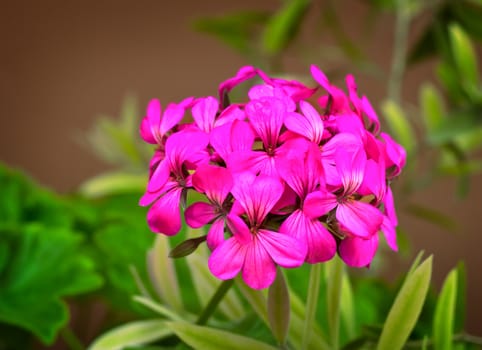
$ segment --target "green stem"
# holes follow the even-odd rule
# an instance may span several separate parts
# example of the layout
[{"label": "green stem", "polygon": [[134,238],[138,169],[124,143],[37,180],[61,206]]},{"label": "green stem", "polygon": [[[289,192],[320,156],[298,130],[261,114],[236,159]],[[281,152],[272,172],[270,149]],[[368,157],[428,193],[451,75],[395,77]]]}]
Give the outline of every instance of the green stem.
[{"label": "green stem", "polygon": [[341,260],[336,256],[329,264],[329,271],[327,285],[327,301],[328,319],[332,349],[339,349],[339,338],[340,316],[340,304],[342,291],[343,275],[343,270],[344,266]]},{"label": "green stem", "polygon": [[320,286],[322,269],[321,268],[321,264],[313,264],[311,267],[309,283],[308,290],[306,310],[306,316],[303,329],[302,344],[301,350],[306,350],[309,344],[311,335],[314,325]]},{"label": "green stem", "polygon": [[66,344],[70,350],[84,350],[85,348],[84,346],[76,335],[72,330],[71,328],[67,326],[61,329],[60,333],[63,340]]},{"label": "green stem", "polygon": [[405,59],[407,48],[407,42],[411,16],[405,5],[406,0],[397,0],[397,6],[394,43],[393,51],[393,55],[390,74],[388,82],[388,97],[396,103],[398,104],[401,99],[401,90],[403,81],[403,77],[405,69]]},{"label": "green stem", "polygon": [[214,312],[221,301],[226,294],[234,283],[234,279],[229,279],[231,280],[226,280],[222,282],[218,288],[201,314],[195,324],[201,325],[205,325]]}]

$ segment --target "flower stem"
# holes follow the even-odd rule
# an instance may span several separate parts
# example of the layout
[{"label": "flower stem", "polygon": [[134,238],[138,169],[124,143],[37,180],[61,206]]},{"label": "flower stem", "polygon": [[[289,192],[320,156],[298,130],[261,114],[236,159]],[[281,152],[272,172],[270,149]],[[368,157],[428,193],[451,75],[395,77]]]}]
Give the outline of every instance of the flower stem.
[{"label": "flower stem", "polygon": [[328,321],[330,332],[330,338],[333,349],[339,349],[340,310],[341,306],[340,304],[342,292],[342,289],[344,266],[341,260],[336,256],[329,264],[327,267],[329,267],[327,278],[327,298]]},{"label": "flower stem", "polygon": [[321,264],[313,264],[311,267],[309,283],[308,290],[306,310],[306,316],[303,329],[302,344],[301,350],[306,350],[309,344],[311,335],[314,325],[318,299],[321,277]]},{"label": "flower stem", "polygon": [[197,325],[205,325],[214,312],[221,301],[226,294],[234,283],[234,279],[229,279],[231,280],[226,280],[222,282],[212,297],[207,305],[204,309],[196,322]]},{"label": "flower stem", "polygon": [[396,18],[394,43],[390,74],[388,82],[388,97],[396,103],[399,103],[401,99],[401,90],[403,81],[403,77],[405,69],[405,57],[407,49],[407,43],[409,27],[410,27],[411,15],[405,4],[406,0],[397,0],[396,4],[397,4]]}]

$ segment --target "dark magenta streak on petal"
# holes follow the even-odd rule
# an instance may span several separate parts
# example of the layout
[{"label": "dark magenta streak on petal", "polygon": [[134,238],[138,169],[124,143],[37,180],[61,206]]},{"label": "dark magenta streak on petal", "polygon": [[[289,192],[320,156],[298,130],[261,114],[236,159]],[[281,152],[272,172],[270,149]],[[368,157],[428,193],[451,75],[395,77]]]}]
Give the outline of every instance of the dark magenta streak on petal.
[{"label": "dark magenta streak on petal", "polygon": [[305,259],[307,248],[304,241],[295,239],[295,238],[284,233],[277,232],[261,229],[257,236],[258,241],[260,242],[273,260],[279,265],[283,267],[296,267],[302,265]]},{"label": "dark magenta streak on petal", "polygon": [[243,278],[247,285],[254,289],[262,289],[266,288],[273,283],[276,275],[276,267],[274,262],[262,244],[257,239],[253,239],[252,243],[246,248],[246,256],[242,273]]}]

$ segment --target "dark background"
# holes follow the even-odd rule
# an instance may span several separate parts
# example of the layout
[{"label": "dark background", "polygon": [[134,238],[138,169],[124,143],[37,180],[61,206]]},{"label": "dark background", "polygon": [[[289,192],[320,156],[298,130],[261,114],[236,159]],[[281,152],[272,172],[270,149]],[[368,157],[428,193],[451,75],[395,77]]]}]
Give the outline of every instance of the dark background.
[{"label": "dark background", "polygon": [[[99,114],[118,115],[124,98],[128,93],[136,95],[143,109],[149,99],[156,97],[164,103],[190,96],[215,94],[218,83],[235,73],[240,66],[249,63],[214,38],[194,32],[191,21],[202,16],[223,14],[242,9],[277,9],[279,1],[205,1],[87,1],[69,2],[58,0],[0,2],[0,161],[24,170],[41,183],[61,192],[73,191],[82,181],[107,169],[106,165],[95,158],[82,141]],[[468,331],[482,334],[480,295],[482,295],[480,237],[482,176],[472,178],[470,195],[463,201],[455,196],[455,183],[449,179],[440,180],[415,196],[418,202],[451,214],[460,223],[455,233],[446,231],[429,223],[401,214],[401,225],[411,238],[414,253],[423,248],[427,254],[434,254],[434,282],[438,287],[447,273],[460,259],[466,262],[468,274]],[[376,24],[374,37],[364,44],[364,51],[383,68],[388,69],[391,54],[394,19],[387,13]],[[349,35],[360,37],[359,28],[367,10],[362,1],[346,0],[336,3]],[[407,74],[403,93],[405,101],[416,103],[420,83],[432,77],[433,61],[412,68]],[[374,106],[379,106],[386,93],[386,82],[354,71],[361,92],[370,98]],[[304,32],[302,36],[316,47],[322,47],[324,41],[331,43],[330,35]],[[288,56],[285,67],[290,71],[308,73],[308,63],[302,64]],[[393,254],[392,269],[386,274],[390,278],[400,269],[406,269],[408,262]],[[320,60],[313,62],[326,69],[333,66]]]}]

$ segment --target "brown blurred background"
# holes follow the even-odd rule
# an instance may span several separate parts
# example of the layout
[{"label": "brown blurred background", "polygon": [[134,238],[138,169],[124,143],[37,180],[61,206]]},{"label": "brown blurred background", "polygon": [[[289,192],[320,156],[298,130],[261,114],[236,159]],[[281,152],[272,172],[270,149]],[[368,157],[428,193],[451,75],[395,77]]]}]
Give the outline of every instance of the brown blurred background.
[{"label": "brown blurred background", "polygon": [[[1,114],[0,143],[0,161],[24,170],[44,185],[63,192],[73,191],[82,181],[107,168],[78,142],[100,114],[117,115],[124,98],[129,92],[138,97],[141,107],[156,96],[164,103],[181,99],[186,96],[215,94],[219,82],[235,73],[240,66],[247,63],[229,48],[213,38],[194,32],[191,21],[202,16],[223,14],[244,9],[276,9],[281,2],[274,0],[265,1],[247,0],[239,2],[221,0],[199,1],[194,0],[182,1],[114,1],[90,0],[71,2],[56,0],[35,1],[1,2],[0,19],[0,107]],[[451,213],[461,223],[456,233],[451,233],[433,225],[401,214],[401,225],[409,235],[415,253],[422,248],[429,254],[434,254],[434,281],[438,287],[447,273],[460,259],[466,262],[468,273],[468,331],[482,335],[482,305],[479,301],[482,291],[479,225],[481,214],[482,176],[472,178],[471,192],[465,201],[455,197],[455,183],[449,179],[438,181],[428,189],[418,193],[416,199],[422,204],[435,207],[446,213]],[[363,48],[370,58],[386,70],[389,66],[393,33],[393,18],[388,13],[376,24],[375,35]],[[351,36],[360,37],[359,28],[367,10],[360,0],[345,0],[337,3],[345,28]],[[432,78],[433,61],[410,69],[403,92],[405,101],[416,103],[420,81]],[[386,82],[352,71],[356,75],[360,91],[370,97],[373,104],[378,107],[386,93]],[[329,34],[302,33],[318,47],[322,47],[323,41],[330,42]],[[297,73],[307,73],[309,67],[287,57],[286,68]],[[326,69],[325,62],[313,62]],[[403,262],[397,268],[406,268],[408,262]]]}]

